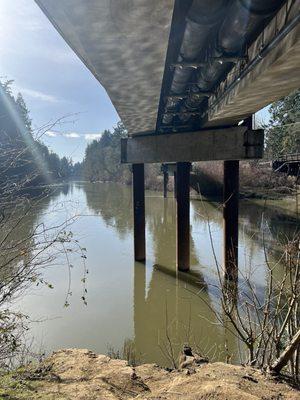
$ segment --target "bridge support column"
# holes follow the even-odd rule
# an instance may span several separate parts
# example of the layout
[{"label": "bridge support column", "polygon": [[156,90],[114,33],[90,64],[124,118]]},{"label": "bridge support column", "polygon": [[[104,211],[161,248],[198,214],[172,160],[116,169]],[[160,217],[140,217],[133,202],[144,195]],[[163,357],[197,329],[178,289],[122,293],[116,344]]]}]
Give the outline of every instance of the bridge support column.
[{"label": "bridge support column", "polygon": [[134,227],[134,256],[136,261],[145,261],[146,256],[145,245],[145,200],[144,177],[144,164],[132,164],[132,175],[133,197],[133,205]]},{"label": "bridge support column", "polygon": [[189,183],[190,175],[190,170],[191,164],[188,162],[178,162],[177,165],[176,177],[177,185],[176,201],[177,207],[177,233],[176,237],[177,243],[176,242],[177,256],[177,269],[181,271],[188,271],[190,267],[190,187]]},{"label": "bridge support column", "polygon": [[169,179],[168,165],[166,164],[162,164],[163,180],[163,192],[164,198],[167,198],[168,183]]},{"label": "bridge support column", "polygon": [[239,204],[239,160],[232,160],[230,161],[224,161],[224,178],[223,201],[223,213],[224,235],[224,260],[225,280],[236,281],[238,277],[238,220],[239,210],[238,212]]}]

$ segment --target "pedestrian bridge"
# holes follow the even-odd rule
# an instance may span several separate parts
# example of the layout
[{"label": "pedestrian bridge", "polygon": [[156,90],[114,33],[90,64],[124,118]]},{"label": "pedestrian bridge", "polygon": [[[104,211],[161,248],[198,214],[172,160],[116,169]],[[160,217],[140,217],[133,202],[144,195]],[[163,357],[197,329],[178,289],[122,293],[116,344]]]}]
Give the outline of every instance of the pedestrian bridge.
[{"label": "pedestrian bridge", "polygon": [[287,174],[291,176],[296,176],[298,181],[300,177],[300,153],[289,153],[279,157],[275,160],[272,163],[272,169],[277,172],[282,172]]},{"label": "pedestrian bridge", "polygon": [[300,0],[77,0],[35,0],[58,31],[95,77],[105,88],[128,132],[128,138],[122,142],[122,162],[133,164],[133,192],[135,227],[135,260],[145,260],[144,173],[144,163],[176,163],[177,195],[177,267],[184,271],[189,269],[189,175],[191,161],[224,160],[224,265],[227,276],[234,279],[238,258],[238,198],[239,160],[263,157],[263,132],[252,128],[252,115],[263,107],[300,87],[300,35],[299,20]]}]

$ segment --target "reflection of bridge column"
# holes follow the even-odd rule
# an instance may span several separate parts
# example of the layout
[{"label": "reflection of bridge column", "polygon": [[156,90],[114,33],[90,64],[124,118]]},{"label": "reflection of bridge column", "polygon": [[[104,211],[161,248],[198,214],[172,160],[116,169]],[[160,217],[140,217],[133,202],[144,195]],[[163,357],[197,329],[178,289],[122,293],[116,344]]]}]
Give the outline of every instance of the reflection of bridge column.
[{"label": "reflection of bridge column", "polygon": [[166,227],[168,223],[168,201],[164,201],[163,206],[163,226]]},{"label": "reflection of bridge column", "polygon": [[136,261],[144,261],[146,256],[145,245],[145,201],[144,178],[144,164],[132,164],[133,182],[133,198],[134,220],[134,255]]},{"label": "reflection of bridge column", "polygon": [[134,310],[134,331],[135,343],[137,347],[139,345],[138,340],[143,337],[143,326],[144,318],[143,318],[145,311],[145,302],[146,280],[146,270],[144,265],[140,263],[136,262],[134,265],[134,302],[133,306]]},{"label": "reflection of bridge column", "polygon": [[176,198],[177,194],[177,177],[176,170],[174,170],[174,198]]},{"label": "reflection of bridge column", "polygon": [[[239,345],[238,343],[239,339],[236,335],[232,334],[232,323],[229,317],[225,311],[223,307],[220,317],[222,318],[223,334],[223,344],[225,351],[226,363],[233,363],[238,360],[238,354],[241,350],[237,351]],[[224,306],[228,311],[231,310],[231,316],[237,325],[238,323],[236,313],[235,311],[237,306],[237,282],[230,282],[225,279],[223,283],[223,298]]]}]

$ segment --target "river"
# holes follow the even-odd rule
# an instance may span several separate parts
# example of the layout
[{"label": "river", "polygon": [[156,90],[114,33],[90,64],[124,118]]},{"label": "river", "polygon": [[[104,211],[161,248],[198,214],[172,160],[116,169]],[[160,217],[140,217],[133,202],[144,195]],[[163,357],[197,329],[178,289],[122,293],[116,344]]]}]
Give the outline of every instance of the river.
[{"label": "river", "polygon": [[[33,286],[14,304],[20,311],[30,316],[30,327],[27,338],[36,350],[48,353],[61,348],[87,348],[98,353],[122,353],[123,346],[139,362],[153,362],[170,367],[171,362],[167,354],[171,344],[175,355],[186,342],[213,360],[225,360],[225,346],[232,361],[239,361],[238,342],[235,336],[225,331],[218,322],[212,309],[218,307],[217,273],[216,264],[222,262],[222,212],[220,204],[196,199],[191,199],[191,279],[175,278],[175,201],[170,192],[168,198],[164,200],[160,192],[146,192],[146,224],[147,258],[146,265],[133,261],[133,246],[131,188],[111,183],[98,183],[94,184],[74,182],[60,187],[36,209],[29,224],[43,222],[47,225],[55,224],[74,214],[79,215],[71,227],[74,236],[86,250],[87,260],[74,253],[69,255],[73,268],[68,268],[63,260],[42,270],[45,280],[53,285],[53,290],[44,285]],[[291,236],[297,229],[297,218],[277,207],[270,207],[262,203],[243,200],[240,205],[240,238],[239,257],[240,273],[239,286],[243,281],[243,276],[250,275],[257,293],[263,293],[267,282],[264,246],[274,264],[280,251],[277,245],[277,237]],[[84,261],[88,270],[86,284],[83,283]],[[280,278],[281,268],[278,264],[274,274]],[[68,298],[68,307],[64,306],[68,290],[72,293]],[[87,304],[82,300],[82,296],[86,298]]]}]

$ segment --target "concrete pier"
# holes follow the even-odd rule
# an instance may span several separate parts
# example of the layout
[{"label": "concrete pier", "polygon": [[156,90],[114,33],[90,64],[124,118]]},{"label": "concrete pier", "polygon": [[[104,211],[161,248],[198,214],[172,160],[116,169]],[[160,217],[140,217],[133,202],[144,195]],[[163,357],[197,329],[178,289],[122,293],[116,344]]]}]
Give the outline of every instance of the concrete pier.
[{"label": "concrete pier", "polygon": [[176,198],[177,206],[176,210],[177,216],[177,233],[176,237],[177,245],[176,247],[177,251],[177,269],[181,271],[188,271],[190,267],[190,187],[189,183],[191,163],[187,162],[178,162],[177,165],[177,170],[176,175],[177,179],[177,194]]},{"label": "concrete pier", "polygon": [[132,164],[132,175],[133,197],[133,203],[134,225],[134,256],[136,261],[145,261],[146,255],[146,251],[145,247],[146,242],[145,237],[145,198],[144,175],[144,164]]}]

